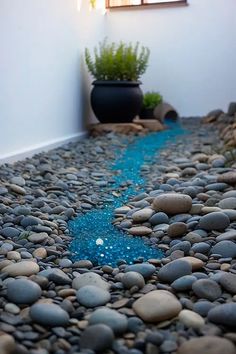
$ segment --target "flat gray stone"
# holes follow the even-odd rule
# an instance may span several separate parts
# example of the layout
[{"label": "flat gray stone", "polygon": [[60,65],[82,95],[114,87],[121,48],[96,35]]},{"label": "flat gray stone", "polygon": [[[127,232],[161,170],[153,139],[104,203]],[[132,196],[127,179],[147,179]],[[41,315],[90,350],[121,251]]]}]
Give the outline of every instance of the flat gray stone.
[{"label": "flat gray stone", "polygon": [[220,286],[219,287],[218,283],[213,280],[209,279],[200,279],[193,283],[192,288],[195,294],[200,298],[206,299],[212,301],[214,301],[219,298],[222,294],[222,292]]},{"label": "flat gray stone", "polygon": [[110,327],[116,335],[118,335],[122,334],[127,331],[128,322],[127,318],[125,315],[121,314],[117,311],[107,308],[102,308],[94,311],[89,319],[89,325],[92,325],[101,323],[106,325]]},{"label": "flat gray stone", "polygon": [[145,263],[138,263],[140,264],[135,264],[127,266],[126,267],[124,271],[126,273],[131,271],[140,273],[145,279],[147,279],[151,277],[152,275],[156,270],[155,266],[151,265],[153,264]]},{"label": "flat gray stone", "polygon": [[114,336],[112,329],[108,326],[103,324],[95,324],[97,325],[92,325],[86,328],[84,332],[82,334],[80,338],[80,347],[82,350],[85,349],[90,349],[96,352],[102,353],[106,351],[108,349],[112,347],[113,340],[115,339]]},{"label": "flat gray stone", "polygon": [[219,305],[210,310],[208,314],[208,320],[211,322],[222,325],[235,328],[236,324],[236,303],[228,303],[220,305]]},{"label": "flat gray stone", "polygon": [[190,275],[192,272],[192,267],[190,263],[186,261],[177,259],[163,266],[158,272],[158,277],[161,281],[165,282],[170,283],[174,282],[177,279],[186,275]]},{"label": "flat gray stone", "polygon": [[68,313],[59,306],[55,304],[43,303],[39,303],[32,305],[30,309],[30,316],[32,320],[39,324],[43,326],[56,327],[65,326],[67,325],[69,321],[69,317]]},{"label": "flat gray stone", "polygon": [[87,307],[95,307],[104,305],[108,302],[110,301],[111,296],[109,292],[108,291],[93,285],[86,285],[78,290],[76,294],[77,299],[80,304]]},{"label": "flat gray stone", "polygon": [[9,301],[14,303],[17,304],[31,304],[37,301],[40,297],[42,293],[40,286],[36,283],[30,280],[24,279],[17,279],[12,281],[7,284],[7,297]]},{"label": "flat gray stone", "polygon": [[236,245],[234,242],[227,240],[223,241],[221,241],[217,243],[217,244],[213,246],[210,253],[213,254],[218,254],[225,258],[229,258],[228,257],[232,258],[236,257]]},{"label": "flat gray stone", "polygon": [[205,230],[211,231],[212,230],[222,230],[226,229],[229,225],[230,224],[230,220],[228,216],[221,212],[213,212],[203,216],[200,220],[199,225],[199,227]]}]

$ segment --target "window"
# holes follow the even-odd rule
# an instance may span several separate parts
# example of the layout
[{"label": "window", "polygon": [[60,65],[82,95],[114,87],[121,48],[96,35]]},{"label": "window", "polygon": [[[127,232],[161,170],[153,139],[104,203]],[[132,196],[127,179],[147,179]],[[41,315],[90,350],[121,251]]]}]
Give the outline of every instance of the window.
[{"label": "window", "polygon": [[185,5],[187,4],[187,0],[106,0],[106,7],[109,8],[129,7],[136,6],[152,5],[156,4],[163,5]]}]

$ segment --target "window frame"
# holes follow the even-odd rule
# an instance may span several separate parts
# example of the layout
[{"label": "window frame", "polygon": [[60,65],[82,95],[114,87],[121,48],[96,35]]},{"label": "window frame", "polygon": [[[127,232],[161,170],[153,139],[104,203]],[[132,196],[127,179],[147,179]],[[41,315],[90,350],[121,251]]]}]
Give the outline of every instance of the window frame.
[{"label": "window frame", "polygon": [[141,4],[126,5],[110,6],[110,0],[106,0],[106,8],[110,10],[115,9],[119,9],[130,8],[128,9],[135,8],[144,7],[148,6],[161,7],[167,7],[180,6],[184,6],[188,5],[188,4],[187,0],[177,0],[162,2],[158,2],[158,0],[154,3],[147,3],[143,2],[146,0],[140,0]]}]

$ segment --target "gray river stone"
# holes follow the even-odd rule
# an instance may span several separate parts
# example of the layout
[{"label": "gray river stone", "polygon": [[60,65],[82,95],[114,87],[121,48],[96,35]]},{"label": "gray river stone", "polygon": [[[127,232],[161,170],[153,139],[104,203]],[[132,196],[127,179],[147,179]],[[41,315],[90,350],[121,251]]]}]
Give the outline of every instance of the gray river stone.
[{"label": "gray river stone", "polygon": [[219,282],[222,287],[227,291],[233,294],[236,294],[236,274],[229,273],[225,272],[223,272],[220,277],[220,278]]},{"label": "gray river stone", "polygon": [[126,273],[122,276],[122,277],[121,281],[123,284],[125,288],[129,289],[133,287],[134,286],[138,287],[140,289],[144,287],[145,283],[145,281],[143,277],[140,273],[131,271]]},{"label": "gray river stone", "polygon": [[142,263],[138,264],[135,264],[127,266],[126,267],[124,271],[126,273],[131,271],[140,273],[145,279],[147,279],[151,277],[152,275],[156,270],[155,266],[152,265],[148,263]]},{"label": "gray river stone", "polygon": [[127,329],[128,323],[127,317],[125,315],[121,314],[117,311],[107,308],[101,308],[96,310],[92,313],[92,314],[89,319],[89,325],[92,325],[101,323],[106,325],[110,327],[114,332],[117,335],[123,334]]},{"label": "gray river stone", "polygon": [[109,283],[104,281],[101,276],[93,272],[89,272],[84,274],[77,276],[79,277],[74,278],[72,283],[72,287],[77,290],[87,285],[92,285],[96,286],[105,290],[109,290],[110,286],[110,284]]},{"label": "gray river stone", "polygon": [[72,281],[71,280],[66,273],[65,274],[62,270],[55,268],[49,268],[38,273],[38,275],[44,276],[45,277],[49,280],[54,282],[55,284],[62,285],[71,284]]},{"label": "gray river stone", "polygon": [[215,280],[207,279],[200,279],[193,283],[192,288],[195,294],[200,298],[206,299],[212,301],[214,301],[220,297],[222,293],[221,289],[217,282],[213,281]]},{"label": "gray river stone", "polygon": [[32,305],[30,309],[30,316],[32,320],[39,324],[43,326],[56,327],[65,326],[67,325],[69,321],[69,317],[68,313],[59,306],[55,304],[43,303],[39,303]]},{"label": "gray river stone", "polygon": [[162,212],[157,212],[159,213],[155,213],[149,220],[150,223],[155,226],[155,225],[162,224],[168,224],[169,222],[169,218],[167,214]]},{"label": "gray river stone", "polygon": [[158,272],[158,277],[161,281],[169,283],[171,283],[177,279],[186,275],[190,275],[192,272],[192,268],[191,264],[186,261],[177,259],[163,266]]},{"label": "gray river stone", "polygon": [[201,316],[206,317],[209,311],[217,305],[207,300],[200,300],[195,303],[194,303],[193,307],[193,311],[194,311],[200,314]]},{"label": "gray river stone", "polygon": [[229,225],[230,224],[230,220],[228,216],[221,212],[213,212],[203,216],[200,220],[199,225],[199,227],[205,230],[222,230],[226,229]]},{"label": "gray river stone", "polygon": [[13,227],[6,227],[4,228],[0,231],[0,232],[3,236],[7,238],[11,238],[18,237],[20,235],[20,231],[17,229]]},{"label": "gray river stone", "polygon": [[208,319],[209,321],[214,323],[231,327],[236,327],[236,303],[228,303],[220,305],[219,305],[210,310],[208,314]]},{"label": "gray river stone", "polygon": [[221,200],[219,203],[219,207],[222,209],[236,209],[236,197],[229,197],[231,198],[226,198]]},{"label": "gray river stone", "polygon": [[229,258],[228,257],[232,258],[236,257],[236,243],[233,242],[228,240],[224,240],[226,241],[221,241],[214,245],[211,250],[211,254],[218,254],[225,258]]},{"label": "gray river stone", "polygon": [[114,339],[114,335],[112,330],[109,326],[102,324],[95,324],[97,325],[92,325],[86,328],[84,332],[82,334],[80,340],[80,346],[82,350],[85,349],[90,349],[94,351],[95,352],[104,353],[107,349],[111,348]]},{"label": "gray river stone", "polygon": [[7,297],[9,301],[14,303],[17,304],[31,304],[37,301],[40,297],[42,293],[40,286],[36,283],[30,280],[24,279],[17,279],[12,281],[7,284]]},{"label": "gray river stone", "polygon": [[216,237],[216,241],[218,242],[228,240],[236,240],[236,230],[232,229],[230,230],[229,230],[223,233]]},{"label": "gray river stone", "polygon": [[77,291],[76,295],[78,302],[84,306],[93,308],[94,307],[105,305],[106,303],[110,301],[111,296],[109,292],[108,291],[96,286],[92,285],[88,285],[81,288]]},{"label": "gray river stone", "polygon": [[175,291],[179,292],[190,290],[192,289],[192,284],[198,279],[195,276],[191,275],[186,275],[176,279],[172,284],[171,282],[171,286]]}]

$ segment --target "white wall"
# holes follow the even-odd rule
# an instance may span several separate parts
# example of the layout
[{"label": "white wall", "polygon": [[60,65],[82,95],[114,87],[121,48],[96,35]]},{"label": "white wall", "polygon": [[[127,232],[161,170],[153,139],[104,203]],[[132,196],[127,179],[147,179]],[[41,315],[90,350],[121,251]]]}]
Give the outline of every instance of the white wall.
[{"label": "white wall", "polygon": [[150,64],[145,75],[141,79],[143,83],[143,90],[159,90],[167,101],[171,102],[183,116],[198,115],[204,114],[211,109],[219,107],[225,109],[231,100],[236,101],[236,0],[189,0],[189,6],[182,7],[160,8],[155,7],[149,8],[127,10],[111,10],[107,16],[109,37],[111,40],[139,41],[151,49]]},{"label": "white wall", "polygon": [[18,157],[27,155],[32,151],[40,150],[49,145],[58,144],[79,136],[84,132],[85,119],[84,112],[84,104],[85,90],[83,84],[83,76],[81,68],[81,58],[83,54],[85,42],[90,39],[91,43],[97,42],[101,34],[103,37],[103,16],[94,12],[89,15],[88,6],[83,4],[80,14],[77,10],[77,0],[0,0],[0,151],[0,160],[5,160],[9,157]]}]

